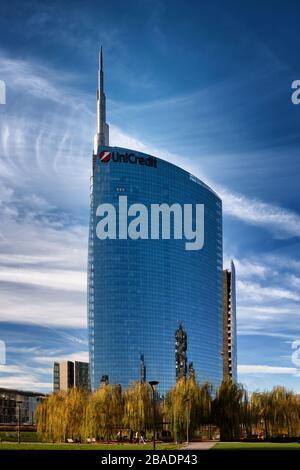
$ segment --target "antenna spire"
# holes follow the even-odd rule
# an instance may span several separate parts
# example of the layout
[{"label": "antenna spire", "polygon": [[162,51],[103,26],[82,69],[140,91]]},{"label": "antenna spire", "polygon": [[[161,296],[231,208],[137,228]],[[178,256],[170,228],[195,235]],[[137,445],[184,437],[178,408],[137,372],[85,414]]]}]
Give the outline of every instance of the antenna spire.
[{"label": "antenna spire", "polygon": [[94,140],[94,154],[97,154],[99,146],[109,146],[109,127],[106,121],[106,98],[104,92],[104,84],[103,61],[103,56],[102,45],[99,50],[98,76],[97,100],[96,109],[96,117],[97,123],[96,132]]}]

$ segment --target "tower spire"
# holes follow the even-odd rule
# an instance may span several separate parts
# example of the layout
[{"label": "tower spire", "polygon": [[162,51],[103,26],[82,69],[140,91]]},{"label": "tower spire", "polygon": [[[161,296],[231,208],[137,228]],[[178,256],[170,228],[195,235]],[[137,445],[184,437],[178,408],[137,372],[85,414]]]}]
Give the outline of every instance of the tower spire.
[{"label": "tower spire", "polygon": [[106,121],[106,98],[104,92],[104,83],[103,62],[103,58],[102,45],[99,50],[98,73],[98,83],[97,92],[96,99],[97,97],[96,112],[96,122],[97,120],[96,129],[96,133],[94,139],[94,154],[98,153],[98,146],[109,146],[109,127]]}]

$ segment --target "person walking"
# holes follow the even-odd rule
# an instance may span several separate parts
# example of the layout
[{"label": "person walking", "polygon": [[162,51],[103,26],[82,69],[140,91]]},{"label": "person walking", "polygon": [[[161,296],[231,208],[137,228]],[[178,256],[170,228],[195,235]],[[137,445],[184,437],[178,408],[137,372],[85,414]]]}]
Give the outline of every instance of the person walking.
[{"label": "person walking", "polygon": [[140,443],[141,443],[145,445],[146,444],[145,439],[145,435],[144,431],[141,431],[140,438]]}]

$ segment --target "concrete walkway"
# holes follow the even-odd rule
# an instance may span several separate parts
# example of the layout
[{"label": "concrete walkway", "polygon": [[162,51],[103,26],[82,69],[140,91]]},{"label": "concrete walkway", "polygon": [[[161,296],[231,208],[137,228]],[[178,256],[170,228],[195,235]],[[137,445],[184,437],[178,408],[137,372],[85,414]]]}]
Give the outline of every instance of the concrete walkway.
[{"label": "concrete walkway", "polygon": [[205,441],[201,442],[192,442],[187,445],[186,446],[181,448],[183,450],[208,450],[215,446],[216,442],[210,441]]}]

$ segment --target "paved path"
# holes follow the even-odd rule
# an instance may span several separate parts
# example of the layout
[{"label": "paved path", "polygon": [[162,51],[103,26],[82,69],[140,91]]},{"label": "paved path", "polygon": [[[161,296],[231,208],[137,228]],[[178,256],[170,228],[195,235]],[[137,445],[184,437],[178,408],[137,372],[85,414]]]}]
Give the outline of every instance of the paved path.
[{"label": "paved path", "polygon": [[216,442],[208,441],[204,441],[202,442],[192,442],[187,445],[184,447],[182,447],[182,449],[187,450],[208,450],[215,446]]}]

